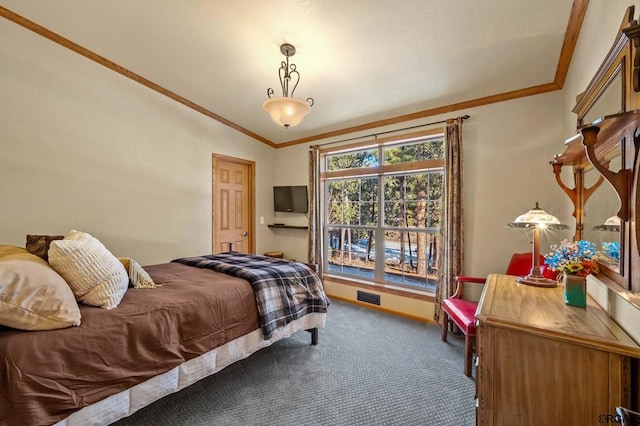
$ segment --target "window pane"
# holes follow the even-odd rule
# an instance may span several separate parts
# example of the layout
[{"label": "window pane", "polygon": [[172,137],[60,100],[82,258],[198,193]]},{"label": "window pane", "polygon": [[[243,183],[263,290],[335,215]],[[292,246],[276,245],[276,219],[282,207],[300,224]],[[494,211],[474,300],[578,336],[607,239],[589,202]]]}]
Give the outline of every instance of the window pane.
[{"label": "window pane", "polygon": [[384,207],[384,226],[403,226],[403,218],[401,214],[404,207],[403,203],[399,202],[385,202]]},{"label": "window pane", "polygon": [[345,170],[357,168],[374,167],[379,165],[378,154],[378,149],[373,149],[330,155],[326,155],[326,171],[332,171]]},{"label": "window pane", "polygon": [[442,204],[440,200],[436,201],[431,201],[427,202],[427,222],[426,227],[431,228],[440,229],[441,207]]},{"label": "window pane", "polygon": [[377,202],[377,197],[378,177],[368,177],[366,178],[361,178],[361,201]]},{"label": "window pane", "polygon": [[393,201],[402,199],[402,192],[404,188],[404,176],[386,176],[383,178],[384,186],[384,195],[385,201]]},{"label": "window pane", "polygon": [[328,213],[327,222],[331,224],[340,224],[344,223],[344,215],[345,217],[343,198],[343,181],[331,181],[327,183],[327,211]]},{"label": "window pane", "polygon": [[334,180],[327,182],[327,189],[328,223],[333,224],[377,225],[377,177],[350,179]]},{"label": "window pane", "polygon": [[411,227],[425,227],[424,224],[425,209],[426,209],[424,201],[419,202],[415,202],[411,201],[405,203],[405,208],[406,226]]},{"label": "window pane", "polygon": [[427,195],[429,200],[441,200],[443,193],[443,174],[442,170],[437,172],[429,172],[429,178],[428,193]]},{"label": "window pane", "polygon": [[438,202],[442,194],[442,171],[436,171],[395,176],[387,176],[383,177],[385,202],[384,219],[384,226],[429,228],[438,226],[439,222],[439,206]]},{"label": "window pane", "polygon": [[435,290],[437,281],[437,233],[386,231],[384,251],[385,255],[385,281],[429,290]]},{"label": "window pane", "polygon": [[351,201],[359,201],[361,197],[361,192],[360,179],[349,179],[344,181],[344,184],[346,200]]},{"label": "window pane", "polygon": [[337,273],[370,279],[374,279],[375,243],[375,231],[371,229],[328,228],[327,247],[328,272]]},{"label": "window pane", "polygon": [[397,146],[384,147],[384,164],[392,164],[409,162],[413,161],[444,158],[444,143],[443,139],[434,139],[419,141],[414,143]]},{"label": "window pane", "polygon": [[359,224],[362,225],[372,226],[377,224],[377,204],[370,202],[364,202],[360,204],[360,209]]}]

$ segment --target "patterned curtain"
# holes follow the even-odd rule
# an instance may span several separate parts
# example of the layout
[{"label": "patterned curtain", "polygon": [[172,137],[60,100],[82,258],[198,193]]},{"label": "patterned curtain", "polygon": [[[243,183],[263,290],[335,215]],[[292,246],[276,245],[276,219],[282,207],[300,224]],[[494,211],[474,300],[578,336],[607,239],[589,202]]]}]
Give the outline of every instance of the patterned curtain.
[{"label": "patterned curtain", "polygon": [[308,263],[317,265],[317,272],[322,278],[322,245],[321,222],[322,218],[320,202],[320,154],[318,145],[310,146],[309,159],[309,200],[310,204],[308,220],[309,221],[308,234]]},{"label": "patterned curtain", "polygon": [[445,136],[444,195],[444,204],[442,210],[440,240],[438,258],[438,280],[439,284],[436,296],[434,318],[439,323],[442,315],[441,304],[443,300],[454,293],[456,285],[454,276],[462,274],[463,268],[464,229],[463,216],[463,173],[462,118],[447,119]]}]

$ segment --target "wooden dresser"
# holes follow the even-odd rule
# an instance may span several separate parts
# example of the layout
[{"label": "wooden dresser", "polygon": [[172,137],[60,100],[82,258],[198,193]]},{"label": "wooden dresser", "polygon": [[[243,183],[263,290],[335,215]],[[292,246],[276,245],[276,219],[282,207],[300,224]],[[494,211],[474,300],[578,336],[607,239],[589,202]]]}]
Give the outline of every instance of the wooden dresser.
[{"label": "wooden dresser", "polygon": [[614,416],[616,405],[631,407],[631,358],[640,358],[640,348],[593,300],[589,299],[587,309],[564,305],[563,288],[541,288],[518,284],[513,276],[501,275],[489,275],[477,311],[477,425],[591,425],[606,424],[608,415]]}]

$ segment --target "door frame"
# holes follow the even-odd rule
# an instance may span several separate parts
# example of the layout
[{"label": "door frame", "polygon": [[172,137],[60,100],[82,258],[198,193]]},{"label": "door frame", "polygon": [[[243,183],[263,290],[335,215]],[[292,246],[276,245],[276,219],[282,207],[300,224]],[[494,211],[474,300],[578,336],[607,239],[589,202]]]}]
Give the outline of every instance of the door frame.
[{"label": "door frame", "polygon": [[216,204],[217,179],[218,161],[223,161],[246,165],[248,166],[249,170],[248,182],[249,190],[248,202],[249,218],[247,226],[248,238],[247,247],[249,252],[255,254],[256,239],[255,238],[255,220],[256,216],[255,207],[255,162],[250,160],[214,153],[212,153],[212,200],[211,209],[212,230],[211,251],[213,254],[218,230],[216,223],[215,210]]}]

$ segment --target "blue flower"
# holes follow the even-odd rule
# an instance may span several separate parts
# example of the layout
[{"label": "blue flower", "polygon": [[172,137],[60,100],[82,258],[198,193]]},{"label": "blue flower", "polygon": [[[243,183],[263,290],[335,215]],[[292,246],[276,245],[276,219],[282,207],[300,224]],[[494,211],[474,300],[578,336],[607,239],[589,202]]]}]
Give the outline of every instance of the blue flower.
[{"label": "blue flower", "polygon": [[604,254],[612,259],[617,262],[619,262],[620,256],[620,252],[619,254],[620,249],[619,242],[612,242],[608,243],[604,242],[606,243],[602,243],[602,247]]},{"label": "blue flower", "polygon": [[596,253],[596,247],[594,243],[588,241],[582,240],[575,242],[571,242],[567,240],[563,240],[560,245],[551,245],[552,252],[545,256],[545,262],[551,270],[571,275],[585,276],[593,272],[597,272],[597,265],[593,259]]}]

